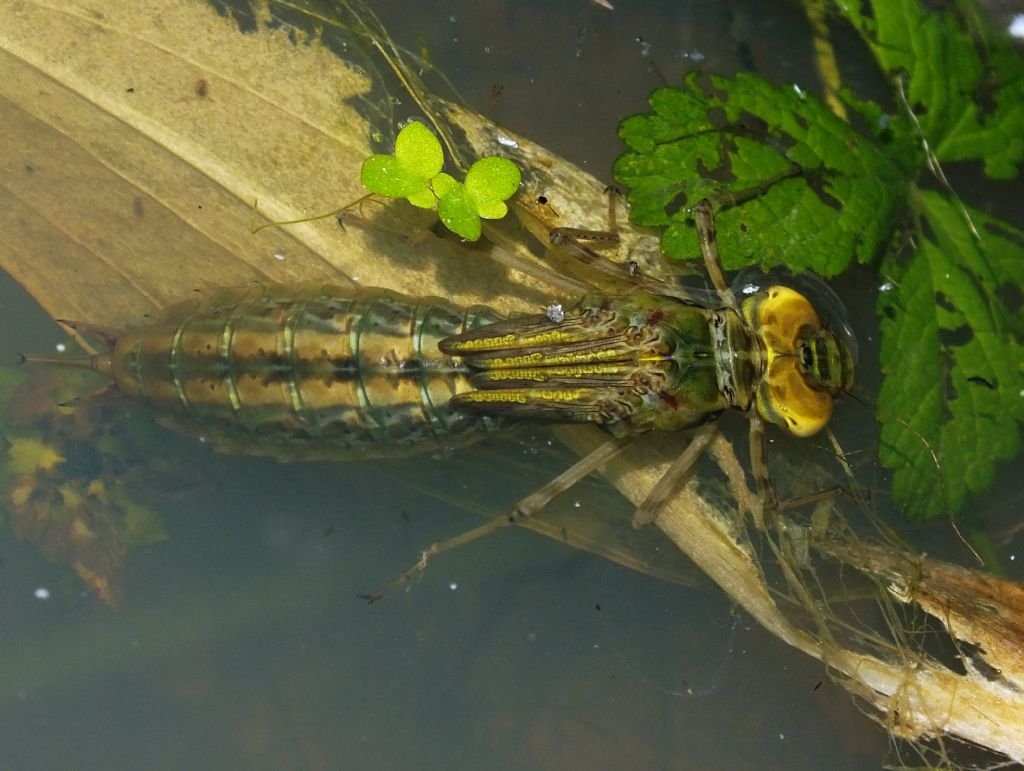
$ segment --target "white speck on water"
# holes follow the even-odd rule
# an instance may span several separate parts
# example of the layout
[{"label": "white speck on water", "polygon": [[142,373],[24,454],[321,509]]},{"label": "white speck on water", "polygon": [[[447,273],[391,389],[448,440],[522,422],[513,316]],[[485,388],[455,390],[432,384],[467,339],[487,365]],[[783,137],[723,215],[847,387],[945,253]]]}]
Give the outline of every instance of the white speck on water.
[{"label": "white speck on water", "polygon": [[1008,30],[1010,36],[1019,39],[1024,39],[1024,13],[1014,15],[1009,25]]},{"label": "white speck on water", "polygon": [[574,508],[579,508],[581,507],[581,503],[579,500],[575,500],[573,504]]},{"label": "white speck on water", "polygon": [[639,36],[635,37],[635,42],[639,45],[640,53],[641,57],[645,57],[649,56],[651,49],[651,44],[645,41]]},{"label": "white speck on water", "polygon": [[280,253],[275,253],[273,258],[279,261],[283,261],[287,258],[284,254]]},{"label": "white speck on water", "polygon": [[55,347],[56,351],[60,353],[64,353],[66,350],[66,345],[63,343],[57,343]]},{"label": "white speck on water", "polygon": [[457,16],[453,14],[449,16],[449,22],[454,23],[458,22],[457,21]]},{"label": "white speck on water", "polygon": [[504,147],[508,147],[516,150],[519,146],[517,142],[513,139],[503,134],[499,133],[496,137],[497,142]]},{"label": "white speck on water", "polygon": [[779,739],[784,741],[785,740],[785,736],[783,733],[779,733],[778,735]]},{"label": "white speck on water", "polygon": [[528,642],[535,642],[537,639],[537,633],[532,631],[528,633],[527,632],[526,638]]},{"label": "white speck on water", "polygon": [[45,587],[40,586],[35,589],[33,593],[35,598],[41,600],[46,600],[50,598],[50,591]]},{"label": "white speck on water", "polygon": [[494,49],[492,45],[485,45],[482,50],[486,54],[492,54]]},{"label": "white speck on water", "polygon": [[700,51],[696,49],[681,48],[679,54],[681,58],[690,60],[694,62],[701,62],[705,59],[705,55]]},{"label": "white speck on water", "polygon": [[458,583],[453,581],[448,583],[448,588],[452,591],[456,591],[458,588]]}]

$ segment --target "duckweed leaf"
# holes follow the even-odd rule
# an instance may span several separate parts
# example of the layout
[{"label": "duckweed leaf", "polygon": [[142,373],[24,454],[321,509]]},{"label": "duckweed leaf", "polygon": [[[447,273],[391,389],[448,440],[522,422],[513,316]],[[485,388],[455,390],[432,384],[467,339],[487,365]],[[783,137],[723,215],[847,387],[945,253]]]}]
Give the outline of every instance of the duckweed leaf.
[{"label": "duckweed leaf", "polygon": [[503,158],[491,156],[476,161],[467,172],[465,183],[460,183],[449,175],[443,173],[436,176],[432,182],[433,190],[438,199],[438,213],[444,225],[463,238],[475,242],[481,235],[481,219],[499,219],[505,216],[508,210],[504,200],[515,194],[521,182],[520,171],[513,162]]},{"label": "duckweed leaf", "polygon": [[475,241],[481,236],[481,221],[467,188],[462,184],[449,177],[451,184],[445,183],[442,188],[446,191],[438,200],[438,213],[443,224],[450,230],[466,240]]},{"label": "duckweed leaf", "polygon": [[447,195],[462,184],[455,180],[451,175],[442,172],[436,175],[431,182],[431,186],[435,195],[440,199]]},{"label": "duckweed leaf", "polygon": [[394,198],[406,198],[414,205],[424,208],[432,208],[435,202],[430,187],[430,180],[440,172],[443,165],[443,153],[440,143],[430,130],[421,123],[414,121],[403,128],[396,139],[395,154],[374,154],[367,158],[362,165],[360,178],[365,187],[375,193]]},{"label": "duckweed leaf", "polygon": [[509,212],[504,201],[518,190],[521,180],[519,169],[509,160],[493,156],[480,159],[470,167],[464,184],[443,172],[443,152],[439,141],[427,127],[417,122],[411,122],[398,134],[394,155],[374,154],[364,161],[361,172],[361,181],[365,187],[375,193],[394,198],[405,198],[414,205],[423,208],[437,208],[443,225],[466,240],[476,241],[481,235],[481,218],[500,219]]},{"label": "duckweed leaf", "polygon": [[976,240],[957,205],[941,193],[921,191],[915,202],[928,226],[917,250],[905,264],[890,256],[882,267],[889,284],[879,299],[882,334],[881,364],[885,379],[878,400],[879,417],[883,424],[880,461],[893,471],[893,496],[912,520],[954,513],[963,505],[967,492],[983,490],[993,482],[996,462],[1014,458],[1020,449],[1020,424],[1024,419],[1024,319],[1021,315],[1021,288],[1024,284],[1024,233],[976,210],[968,210],[983,239]]},{"label": "duckweed leaf", "polygon": [[508,159],[491,156],[480,159],[473,164],[467,173],[465,185],[475,204],[476,210],[480,217],[487,219],[499,219],[505,216],[508,211],[504,201],[516,193],[521,183],[521,176],[518,167]]},{"label": "duckweed leaf", "polygon": [[1024,155],[1024,62],[1004,34],[994,34],[987,23],[972,15],[968,6],[958,5],[956,15],[929,7],[917,0],[874,0],[867,4],[841,4],[841,10],[862,35],[884,71],[893,78],[905,78],[906,99],[926,139],[940,162],[981,159],[988,176],[999,179],[1015,178]]},{"label": "duckweed leaf", "polygon": [[819,100],[793,87],[776,87],[752,75],[741,74],[732,79],[692,74],[681,88],[660,88],[650,96],[651,113],[627,118],[620,126],[620,135],[630,149],[615,164],[615,178],[629,188],[632,217],[638,224],[665,228],[662,238],[663,252],[675,259],[699,258],[699,247],[689,208],[705,197],[725,205],[718,214],[718,243],[726,268],[733,269],[756,262],[768,267],[783,263],[795,270],[812,269],[825,276],[837,275],[854,260],[865,262],[877,256],[909,189],[905,175],[880,146],[836,117]]}]

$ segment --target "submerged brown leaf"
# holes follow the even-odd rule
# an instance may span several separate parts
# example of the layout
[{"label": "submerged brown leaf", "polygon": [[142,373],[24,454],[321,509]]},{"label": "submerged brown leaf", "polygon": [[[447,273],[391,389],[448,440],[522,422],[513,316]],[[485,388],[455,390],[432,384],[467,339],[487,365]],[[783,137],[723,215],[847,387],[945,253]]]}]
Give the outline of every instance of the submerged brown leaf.
[{"label": "submerged brown leaf", "polygon": [[[283,28],[242,35],[232,21],[199,4],[181,1],[144,4],[6,2],[0,37],[0,77],[4,106],[0,113],[0,132],[4,137],[0,222],[6,241],[1,264],[55,316],[120,327],[207,286],[239,286],[252,282],[357,282],[418,294],[431,292],[467,302],[480,300],[481,286],[494,285],[500,271],[452,242],[429,237],[413,247],[404,238],[379,230],[341,229],[333,219],[252,233],[254,201],[269,220],[293,220],[352,202],[364,194],[358,182],[358,167],[371,150],[369,126],[353,104],[371,88],[367,77],[314,41],[297,46]],[[511,291],[487,298],[499,306],[512,306]]]}]

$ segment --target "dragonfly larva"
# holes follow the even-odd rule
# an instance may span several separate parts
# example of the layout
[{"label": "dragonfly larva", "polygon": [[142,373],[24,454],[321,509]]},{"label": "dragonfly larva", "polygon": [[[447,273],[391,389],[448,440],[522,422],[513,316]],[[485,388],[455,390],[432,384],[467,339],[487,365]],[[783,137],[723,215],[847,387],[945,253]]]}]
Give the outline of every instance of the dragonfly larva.
[{"label": "dragonfly larva", "polygon": [[484,306],[462,309],[437,298],[410,298],[382,289],[280,286],[246,290],[217,290],[208,296],[171,307],[150,325],[121,335],[107,333],[110,352],[78,361],[112,376],[115,389],[152,406],[169,426],[205,437],[220,450],[274,455],[281,458],[384,457],[462,443],[497,425],[523,421],[599,424],[614,437],[514,507],[512,514],[425,550],[419,561],[388,588],[418,573],[435,554],[533,515],[555,496],[614,456],[628,436],[647,431],[696,428],[689,443],[636,512],[634,524],[649,523],[713,437],[716,416],[729,409],[748,415],[755,480],[765,508],[777,505],[764,458],[764,423],[776,424],[795,436],[812,436],[829,422],[834,400],[853,385],[853,337],[830,328],[803,291],[771,280],[738,298],[724,281],[715,244],[711,206],[704,202],[693,209],[705,263],[716,291],[712,299],[610,262],[579,243],[580,231],[554,231],[552,241],[597,269],[633,284],[635,291],[623,294],[589,292],[568,309],[505,320]]}]

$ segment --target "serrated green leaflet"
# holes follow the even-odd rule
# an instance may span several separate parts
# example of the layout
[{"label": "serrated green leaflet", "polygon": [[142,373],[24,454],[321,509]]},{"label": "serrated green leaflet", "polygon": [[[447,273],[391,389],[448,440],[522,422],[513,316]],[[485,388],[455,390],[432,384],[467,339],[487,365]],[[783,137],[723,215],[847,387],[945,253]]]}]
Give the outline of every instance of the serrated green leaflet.
[{"label": "serrated green leaflet", "polygon": [[1013,178],[1024,155],[1024,63],[1005,36],[993,34],[982,20],[969,18],[966,4],[958,9],[958,15],[926,8],[917,0],[873,0],[868,15],[855,3],[841,8],[871,48],[883,70],[892,77],[905,72],[907,102],[916,115],[924,135],[939,161],[983,159],[987,176],[999,179]]},{"label": "serrated green leaflet", "polygon": [[827,277],[843,271],[852,261],[866,262],[877,256],[906,197],[907,178],[874,142],[857,133],[814,98],[791,87],[778,88],[754,76],[741,74],[734,78],[689,76],[681,89],[661,88],[650,96],[652,113],[626,119],[619,133],[631,150],[616,161],[615,178],[630,188],[631,217],[638,224],[665,228],[662,243],[665,254],[676,259],[697,258],[700,251],[688,208],[705,197],[729,203],[731,197],[756,188],[759,194],[739,205],[722,207],[718,219],[719,246],[727,268],[733,269],[756,262],[767,268],[782,263],[795,270],[811,269]]},{"label": "serrated green leaflet", "polygon": [[[726,78],[691,75],[680,89],[660,89],[651,96],[651,113],[626,119],[619,130],[630,151],[616,163],[616,179],[630,187],[631,218],[639,224],[662,228],[662,250],[673,258],[695,258],[700,250],[688,207],[707,197],[717,208],[718,245],[728,269],[754,263],[835,275],[855,260],[864,263],[882,255],[896,219],[908,212],[915,218],[909,233],[921,250],[905,263],[889,256],[883,264],[884,281],[893,288],[881,298],[884,384],[877,409],[883,427],[881,461],[894,471],[893,496],[911,518],[957,514],[970,491],[983,490],[992,482],[997,462],[1017,455],[1024,412],[1024,368],[1021,288],[1024,284],[1024,235],[1013,227],[960,204],[936,164],[979,159],[990,177],[1013,178],[1024,155],[1024,60],[1005,37],[993,32],[968,2],[952,4],[950,12],[928,9],[917,0],[871,0],[837,9],[858,29],[894,86],[895,115],[844,90],[843,99],[859,116],[859,132],[794,87],[778,88],[749,75]],[[930,168],[946,192],[920,192],[916,178]]]},{"label": "serrated green leaflet", "polygon": [[994,479],[995,463],[1013,458],[1020,449],[1020,421],[1024,420],[1024,348],[1021,344],[1020,288],[1024,283],[1024,234],[971,209],[968,214],[984,235],[983,243],[976,240],[958,207],[940,193],[921,191],[917,200],[930,232],[905,266],[895,258],[887,259],[882,269],[893,285],[879,300],[883,338],[881,357],[885,380],[877,403],[883,426],[880,455],[883,464],[894,470],[893,497],[912,519],[955,513],[962,506],[967,492],[986,489]]}]

